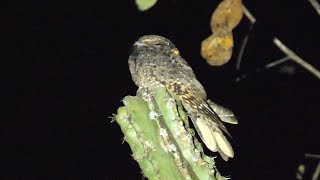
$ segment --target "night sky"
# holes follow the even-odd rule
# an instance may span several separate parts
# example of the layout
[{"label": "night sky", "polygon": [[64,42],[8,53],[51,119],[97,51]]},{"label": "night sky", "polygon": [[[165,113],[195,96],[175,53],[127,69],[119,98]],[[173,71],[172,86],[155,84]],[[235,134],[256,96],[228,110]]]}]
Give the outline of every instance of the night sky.
[{"label": "night sky", "polygon": [[[135,95],[137,88],[131,79],[127,62],[134,42],[141,36],[148,34],[161,35],[171,40],[192,68],[198,79],[206,89],[209,98],[220,104],[233,110],[239,120],[239,125],[226,125],[233,137],[231,142],[235,150],[235,157],[227,163],[217,157],[217,165],[222,174],[237,179],[294,179],[299,164],[306,163],[308,169],[306,173],[312,172],[316,161],[304,159],[304,153],[320,154],[320,121],[319,117],[320,99],[320,80],[293,62],[289,61],[275,67],[256,72],[267,64],[285,56],[272,42],[273,37],[277,37],[300,56],[319,69],[320,16],[307,0],[261,1],[244,1],[245,5],[257,19],[252,31],[242,59],[240,72],[236,70],[235,66],[241,44],[251,25],[245,17],[234,31],[235,44],[233,57],[230,62],[221,67],[210,67],[200,55],[200,43],[211,33],[209,25],[211,15],[219,1],[211,0],[192,1],[176,0],[161,0],[151,9],[143,13],[138,11],[133,0],[117,1],[97,1],[57,2],[31,1],[3,3],[0,14],[1,62],[1,91],[3,107],[0,136],[1,142],[1,163],[0,173],[1,179],[142,179],[139,167],[132,158],[130,149],[127,143],[122,143],[123,135],[117,123],[111,123],[109,118],[122,104],[121,100],[127,95]],[[237,82],[236,78],[245,74],[247,77]]]}]

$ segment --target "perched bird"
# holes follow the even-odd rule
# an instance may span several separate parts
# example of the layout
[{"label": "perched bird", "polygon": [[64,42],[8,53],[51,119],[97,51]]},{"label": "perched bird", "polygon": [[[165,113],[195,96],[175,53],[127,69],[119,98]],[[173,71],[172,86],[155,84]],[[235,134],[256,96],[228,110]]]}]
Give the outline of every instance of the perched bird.
[{"label": "perched bird", "polygon": [[181,101],[183,106],[187,112],[204,144],[213,152],[217,152],[218,151],[224,160],[234,156],[234,152],[224,133],[230,135],[222,122],[222,121],[237,125],[237,120],[231,111],[218,105],[207,99],[206,93],[203,87],[197,79],[188,63],[181,57],[179,51],[171,41],[163,37],[156,35],[147,35],[140,38],[134,45],[132,53],[130,56],[128,61],[131,74],[133,80],[138,87],[149,88],[151,89],[160,86],[164,86],[172,97],[177,101]]}]

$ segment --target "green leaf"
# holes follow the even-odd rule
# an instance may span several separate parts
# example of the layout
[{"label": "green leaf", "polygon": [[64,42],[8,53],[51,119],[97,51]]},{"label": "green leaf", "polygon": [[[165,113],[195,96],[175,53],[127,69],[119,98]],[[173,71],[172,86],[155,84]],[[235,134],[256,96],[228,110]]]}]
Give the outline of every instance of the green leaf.
[{"label": "green leaf", "polygon": [[135,2],[137,6],[140,11],[144,11],[149,9],[155,5],[157,1],[158,0],[135,0]]}]

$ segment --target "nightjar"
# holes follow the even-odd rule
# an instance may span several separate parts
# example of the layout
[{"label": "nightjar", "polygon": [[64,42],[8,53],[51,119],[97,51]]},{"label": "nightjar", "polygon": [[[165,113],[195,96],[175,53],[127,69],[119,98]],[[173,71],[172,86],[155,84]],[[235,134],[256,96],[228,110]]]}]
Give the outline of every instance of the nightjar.
[{"label": "nightjar", "polygon": [[197,79],[188,63],[181,57],[179,51],[171,41],[163,37],[156,35],[147,35],[140,38],[134,45],[132,53],[130,56],[128,61],[131,74],[133,80],[138,87],[149,88],[151,89],[158,86],[163,86],[176,101],[181,101],[196,130],[207,148],[214,152],[218,151],[224,160],[234,156],[234,152],[230,144],[224,134],[230,135],[223,123],[224,122],[235,124],[239,123],[231,111],[208,100],[204,88]]}]

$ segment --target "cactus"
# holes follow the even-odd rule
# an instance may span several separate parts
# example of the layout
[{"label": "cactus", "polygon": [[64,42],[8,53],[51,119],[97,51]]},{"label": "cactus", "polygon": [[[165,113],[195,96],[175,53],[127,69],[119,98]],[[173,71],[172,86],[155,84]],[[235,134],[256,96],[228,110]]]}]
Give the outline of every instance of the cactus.
[{"label": "cactus", "polygon": [[114,118],[119,125],[133,153],[133,157],[138,163],[143,172],[144,176],[151,180],[164,179],[219,179],[224,179],[217,170],[214,162],[214,158],[205,155],[201,145],[195,137],[194,132],[189,126],[187,116],[183,109],[181,102],[176,102],[167,92],[165,88],[160,87],[153,90],[141,88],[137,90],[137,96],[126,96],[123,100],[124,106],[119,108]]}]

